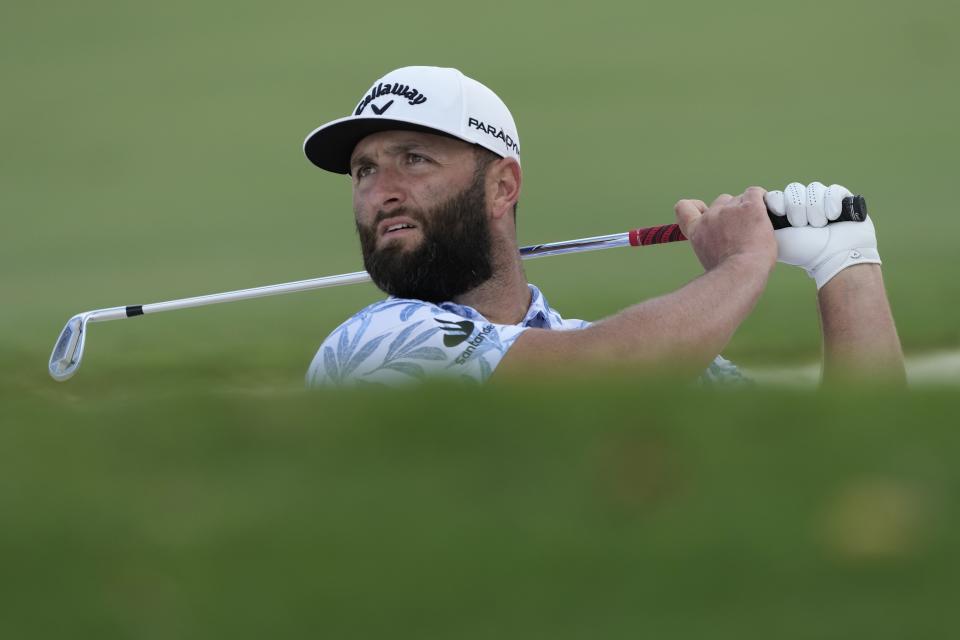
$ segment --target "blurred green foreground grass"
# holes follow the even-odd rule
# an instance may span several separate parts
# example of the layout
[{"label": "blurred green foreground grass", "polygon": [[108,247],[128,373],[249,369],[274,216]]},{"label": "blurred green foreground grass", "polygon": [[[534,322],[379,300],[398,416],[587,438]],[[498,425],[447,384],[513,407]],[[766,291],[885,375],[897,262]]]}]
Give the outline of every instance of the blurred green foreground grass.
[{"label": "blurred green foreground grass", "polygon": [[441,385],[396,392],[309,392],[287,387],[235,388],[209,380],[201,367],[184,368],[141,381],[110,385],[91,371],[76,387],[23,376],[4,385],[0,423],[0,638],[244,638],[281,637],[380,638],[945,638],[960,629],[956,609],[960,433],[947,421],[958,405],[954,394],[932,390],[902,394],[849,390],[820,394],[777,392],[714,393],[644,380],[543,381],[472,389]]}]

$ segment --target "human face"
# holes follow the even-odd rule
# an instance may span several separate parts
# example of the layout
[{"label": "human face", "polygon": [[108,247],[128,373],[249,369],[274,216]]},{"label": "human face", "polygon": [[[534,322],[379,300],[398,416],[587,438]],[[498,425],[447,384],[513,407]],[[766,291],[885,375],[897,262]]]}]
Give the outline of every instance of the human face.
[{"label": "human face", "polygon": [[370,135],[359,142],[351,155],[351,170],[354,210],[358,226],[374,228],[378,247],[395,243],[408,248],[415,246],[422,240],[422,230],[409,213],[429,211],[464,189],[472,182],[475,164],[472,146],[464,142],[447,137],[425,133],[402,131],[387,131]]},{"label": "human face", "polygon": [[[377,156],[369,154],[371,147],[358,145],[352,165],[356,217],[365,267],[378,287],[393,296],[437,302],[449,301],[488,280],[492,274],[492,249],[485,194],[485,171],[479,170],[473,150],[466,145],[466,159],[447,143],[457,142],[425,134],[414,134],[438,139],[436,146],[421,144],[405,134],[398,138],[383,136],[384,146],[374,146]],[[470,179],[462,189],[451,189],[450,180],[442,181],[437,176],[458,176],[465,166]]]}]

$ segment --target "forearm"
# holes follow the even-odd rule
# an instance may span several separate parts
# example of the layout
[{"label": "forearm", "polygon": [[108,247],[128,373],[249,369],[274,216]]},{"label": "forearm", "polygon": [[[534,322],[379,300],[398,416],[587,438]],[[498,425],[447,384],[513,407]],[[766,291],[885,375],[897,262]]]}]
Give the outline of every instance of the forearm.
[{"label": "forearm", "polygon": [[592,365],[665,368],[684,374],[701,372],[728,343],[736,329],[754,307],[767,282],[770,267],[765,261],[746,256],[732,257],[673,293],[639,303],[584,330],[559,332],[532,329],[522,334],[498,367],[498,371],[576,365]]},{"label": "forearm", "polygon": [[875,264],[860,264],[844,269],[819,290],[818,299],[823,335],[823,383],[827,384],[853,379],[888,382],[902,386],[906,381],[902,350],[884,287],[880,266]]}]

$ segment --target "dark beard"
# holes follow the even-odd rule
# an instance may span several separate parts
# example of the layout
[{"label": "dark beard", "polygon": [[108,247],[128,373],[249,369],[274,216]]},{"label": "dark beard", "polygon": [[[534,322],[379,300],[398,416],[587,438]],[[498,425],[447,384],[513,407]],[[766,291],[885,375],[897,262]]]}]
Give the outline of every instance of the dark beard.
[{"label": "dark beard", "polygon": [[[379,211],[370,229],[357,224],[365,268],[378,288],[393,296],[437,303],[446,302],[473,289],[491,278],[493,271],[491,237],[486,211],[484,176],[478,172],[472,184],[463,191],[425,215],[419,210],[401,209],[388,212]],[[376,225],[383,220],[400,214],[414,219],[424,239],[416,248],[407,250],[395,243],[380,249],[376,248]]]}]

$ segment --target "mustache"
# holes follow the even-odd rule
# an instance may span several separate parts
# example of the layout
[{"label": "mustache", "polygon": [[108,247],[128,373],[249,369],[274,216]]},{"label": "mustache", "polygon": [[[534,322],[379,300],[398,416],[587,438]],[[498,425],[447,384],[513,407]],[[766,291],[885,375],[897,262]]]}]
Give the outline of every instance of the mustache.
[{"label": "mustache", "polygon": [[380,222],[393,217],[408,217],[415,221],[418,225],[422,227],[426,226],[426,220],[420,211],[404,207],[400,207],[389,212],[381,210],[379,210],[374,218],[371,228],[375,228]]},{"label": "mustache", "polygon": [[428,228],[428,223],[423,215],[421,211],[404,207],[400,207],[390,211],[379,210],[369,225],[362,224],[359,220],[355,220],[356,231],[362,235],[365,233],[373,235],[379,224],[383,221],[392,217],[398,217],[403,216],[411,219],[422,229]]}]

